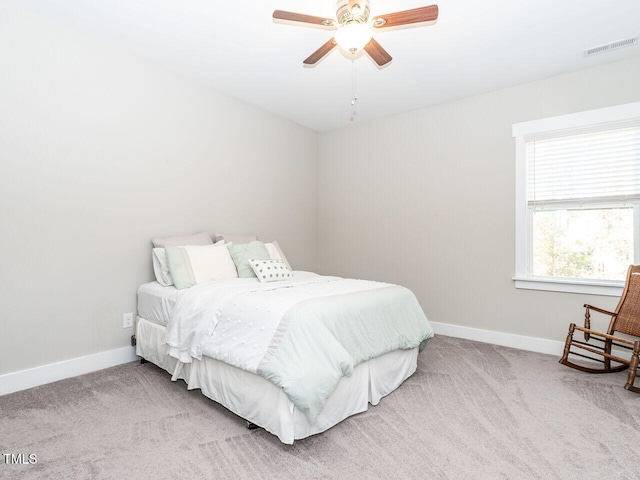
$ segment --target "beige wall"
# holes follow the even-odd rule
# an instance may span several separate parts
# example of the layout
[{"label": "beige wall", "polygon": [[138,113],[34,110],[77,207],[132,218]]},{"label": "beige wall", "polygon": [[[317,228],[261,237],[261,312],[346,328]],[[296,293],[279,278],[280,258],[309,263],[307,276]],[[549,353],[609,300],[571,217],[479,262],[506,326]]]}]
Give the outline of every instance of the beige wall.
[{"label": "beige wall", "polygon": [[615,306],[616,298],[514,289],[514,220],[515,144],[510,132],[513,123],[619,104],[640,100],[640,56],[630,61],[615,63],[379,120],[319,134],[318,165],[318,264],[321,272],[401,283],[415,292],[429,319],[433,321],[553,340],[564,340],[569,321],[580,321],[583,303],[590,302],[607,307]]},{"label": "beige wall", "polygon": [[0,5],[0,302],[0,374],[127,346],[132,329],[122,329],[122,313],[135,311],[137,285],[152,279],[150,240],[152,236],[202,231],[256,233],[263,239],[277,239],[293,265],[300,269],[316,269],[316,169],[317,133],[192,82],[49,21],[35,17],[5,2]]}]

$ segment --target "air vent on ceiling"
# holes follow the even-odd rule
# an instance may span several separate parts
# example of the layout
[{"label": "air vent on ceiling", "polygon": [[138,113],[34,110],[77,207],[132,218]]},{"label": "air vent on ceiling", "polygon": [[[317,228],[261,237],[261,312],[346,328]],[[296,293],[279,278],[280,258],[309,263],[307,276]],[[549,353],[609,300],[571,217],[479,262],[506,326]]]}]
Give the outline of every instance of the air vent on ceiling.
[{"label": "air vent on ceiling", "polygon": [[584,56],[586,57],[603,53],[608,52],[615,49],[637,45],[639,36],[623,39],[603,45],[598,46],[590,48],[584,50]]}]

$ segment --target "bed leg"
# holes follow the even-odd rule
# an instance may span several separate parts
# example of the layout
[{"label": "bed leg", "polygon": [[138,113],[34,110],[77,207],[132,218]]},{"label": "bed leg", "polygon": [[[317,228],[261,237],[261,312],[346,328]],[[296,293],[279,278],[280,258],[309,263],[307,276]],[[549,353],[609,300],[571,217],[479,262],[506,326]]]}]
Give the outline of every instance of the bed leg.
[{"label": "bed leg", "polygon": [[145,364],[149,362],[149,361],[142,357],[140,359],[140,364]]},{"label": "bed leg", "polygon": [[246,423],[247,429],[252,430],[254,430],[260,428],[259,426],[247,420],[246,419]]}]

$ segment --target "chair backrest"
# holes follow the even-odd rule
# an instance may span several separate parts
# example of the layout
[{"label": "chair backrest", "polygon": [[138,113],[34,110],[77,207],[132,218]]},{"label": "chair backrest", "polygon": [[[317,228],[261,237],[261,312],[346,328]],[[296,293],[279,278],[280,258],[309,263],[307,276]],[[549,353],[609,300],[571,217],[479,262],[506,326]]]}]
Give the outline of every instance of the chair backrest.
[{"label": "chair backrest", "polygon": [[609,328],[609,333],[614,335],[614,332],[622,333],[634,336],[640,336],[640,265],[631,265],[628,269],[624,291],[615,310],[616,316],[612,321]]}]

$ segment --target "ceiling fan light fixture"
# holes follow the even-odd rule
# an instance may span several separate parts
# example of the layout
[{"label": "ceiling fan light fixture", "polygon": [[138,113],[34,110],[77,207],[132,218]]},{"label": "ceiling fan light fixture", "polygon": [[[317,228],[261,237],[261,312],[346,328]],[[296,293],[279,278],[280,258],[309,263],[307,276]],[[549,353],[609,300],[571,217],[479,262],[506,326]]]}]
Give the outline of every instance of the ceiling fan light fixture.
[{"label": "ceiling fan light fixture", "polygon": [[372,39],[372,32],[369,26],[365,23],[354,21],[340,26],[336,32],[334,37],[337,44],[344,50],[353,54],[364,47]]}]

